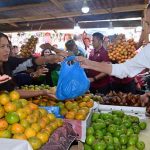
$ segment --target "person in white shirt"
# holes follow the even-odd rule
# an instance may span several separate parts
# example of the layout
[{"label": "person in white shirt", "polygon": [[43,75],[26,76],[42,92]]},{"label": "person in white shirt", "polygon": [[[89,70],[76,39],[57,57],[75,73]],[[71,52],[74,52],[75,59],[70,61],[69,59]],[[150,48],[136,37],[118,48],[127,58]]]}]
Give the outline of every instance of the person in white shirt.
[{"label": "person in white shirt", "polygon": [[117,78],[133,77],[138,74],[143,70],[147,68],[150,69],[150,44],[148,44],[148,45],[144,47],[142,51],[135,56],[135,57],[131,59],[126,61],[126,62],[119,64],[109,64],[105,62],[98,62],[92,61],[80,56],[76,58],[78,59],[77,60],[81,62],[81,66],[84,68],[95,70],[101,72],[114,76],[119,77]]}]

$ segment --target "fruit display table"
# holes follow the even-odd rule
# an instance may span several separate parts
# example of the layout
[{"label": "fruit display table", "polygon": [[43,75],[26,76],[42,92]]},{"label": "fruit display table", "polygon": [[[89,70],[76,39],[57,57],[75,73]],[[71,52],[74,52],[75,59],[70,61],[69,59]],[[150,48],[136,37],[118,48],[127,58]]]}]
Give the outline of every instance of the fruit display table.
[{"label": "fruit display table", "polygon": [[147,128],[143,131],[141,132],[139,138],[140,136],[140,140],[144,141],[145,145],[145,150],[150,150],[150,118],[147,118],[146,120],[147,124]]}]

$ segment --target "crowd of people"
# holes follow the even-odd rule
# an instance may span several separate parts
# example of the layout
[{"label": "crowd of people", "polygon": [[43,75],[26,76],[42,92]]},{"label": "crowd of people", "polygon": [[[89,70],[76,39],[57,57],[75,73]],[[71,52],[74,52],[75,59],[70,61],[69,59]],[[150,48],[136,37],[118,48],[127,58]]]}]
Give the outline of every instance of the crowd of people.
[{"label": "crowd of people", "polygon": [[[107,94],[112,90],[116,91],[129,92],[136,93],[136,81],[134,77],[145,69],[150,69],[150,63],[149,59],[150,53],[150,44],[144,47],[142,51],[137,54],[134,58],[128,60],[124,63],[118,64],[113,64],[108,56],[107,44],[104,40],[106,39],[103,34],[97,32],[93,34],[91,39],[88,37],[84,37],[84,39],[80,40],[85,47],[81,47],[77,36],[65,42],[66,50],[60,50],[56,47],[52,46],[48,43],[42,44],[41,47],[42,49],[41,56],[37,57],[37,58],[32,56],[28,58],[20,58],[18,55],[18,46],[13,46],[6,35],[0,32],[0,86],[0,90],[5,90],[9,91],[14,89],[15,87],[20,86],[27,84],[47,84],[51,86],[57,86],[57,82],[59,77],[58,71],[59,73],[60,66],[59,62],[63,61],[63,59],[69,55],[73,55],[77,56],[77,61],[80,62],[82,67],[85,68],[85,71],[91,83],[90,88],[91,93],[96,93]],[[46,94],[47,95],[52,96],[49,92],[44,90],[40,92],[27,92],[20,90],[18,90],[22,97],[28,97]],[[145,33],[143,29],[142,31],[141,37],[137,47],[140,47],[142,42],[140,41],[144,41],[145,34],[150,34],[149,31]],[[148,17],[144,20],[149,28],[150,20]],[[150,16],[150,10],[148,5],[147,14],[146,16]]]}]

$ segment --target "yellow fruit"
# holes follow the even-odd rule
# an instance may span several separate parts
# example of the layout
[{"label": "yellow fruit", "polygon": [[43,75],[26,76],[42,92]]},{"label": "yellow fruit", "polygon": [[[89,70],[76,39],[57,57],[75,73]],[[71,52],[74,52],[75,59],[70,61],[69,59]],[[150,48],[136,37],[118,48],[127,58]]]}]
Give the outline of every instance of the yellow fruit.
[{"label": "yellow fruit", "polygon": [[16,91],[11,91],[9,94],[9,96],[12,102],[13,101],[19,100],[20,96],[20,94]]},{"label": "yellow fruit", "polygon": [[1,94],[0,97],[0,104],[2,105],[6,105],[10,100],[9,96],[6,94]]},{"label": "yellow fruit", "polygon": [[26,135],[27,139],[31,137],[34,137],[36,135],[36,131],[32,128],[28,127],[30,128],[26,128],[24,134]]},{"label": "yellow fruit", "polygon": [[53,121],[56,120],[56,118],[54,114],[52,113],[48,113],[47,116],[50,120],[51,123]]},{"label": "yellow fruit", "polygon": [[38,138],[34,136],[35,137],[30,137],[28,140],[34,150],[39,150],[42,145],[42,141]]},{"label": "yellow fruit", "polygon": [[24,133],[25,129],[22,125],[18,123],[14,123],[13,125],[12,123],[11,131],[13,134],[22,133]]},{"label": "yellow fruit", "polygon": [[26,140],[28,138],[22,133],[18,133],[13,135],[13,139]]},{"label": "yellow fruit", "polygon": [[44,144],[48,141],[49,137],[47,133],[45,132],[39,132],[39,134],[38,132],[36,136],[42,141],[43,145]]},{"label": "yellow fruit", "polygon": [[4,130],[7,129],[8,125],[7,121],[4,119],[0,119],[0,130]]}]

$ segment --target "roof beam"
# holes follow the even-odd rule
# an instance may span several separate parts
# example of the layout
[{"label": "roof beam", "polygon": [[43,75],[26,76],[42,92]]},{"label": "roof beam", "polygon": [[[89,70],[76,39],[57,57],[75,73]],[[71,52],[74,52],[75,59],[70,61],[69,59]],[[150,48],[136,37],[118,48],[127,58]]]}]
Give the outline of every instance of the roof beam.
[{"label": "roof beam", "polygon": [[16,27],[20,27],[15,23],[7,23],[10,25]]},{"label": "roof beam", "polygon": [[35,7],[46,6],[50,3],[48,2],[44,2],[40,3],[28,4],[15,6],[5,7],[0,7],[0,12],[13,10],[22,9],[26,9]]},{"label": "roof beam", "polygon": [[[71,17],[75,17],[83,15],[81,12],[75,11],[77,12],[65,12],[60,14],[59,12],[59,14],[55,14],[55,16],[50,15],[52,14],[47,14],[43,15],[33,16],[18,18],[2,19],[0,19],[0,24],[5,23],[23,22],[30,21],[36,21],[41,20],[52,19],[67,18]],[[112,9],[112,13],[127,12],[139,11],[144,10],[147,5],[143,4],[141,5],[136,5],[125,7],[116,7]],[[107,13],[109,12],[103,9],[96,9],[91,11],[93,13],[91,14],[84,14],[85,16],[88,15],[105,14],[109,14]]]},{"label": "roof beam", "polygon": [[[66,11],[64,7],[61,3],[56,0],[48,0],[51,2],[58,8],[64,12]],[[70,21],[74,23],[74,19],[72,18],[68,18]]]}]

